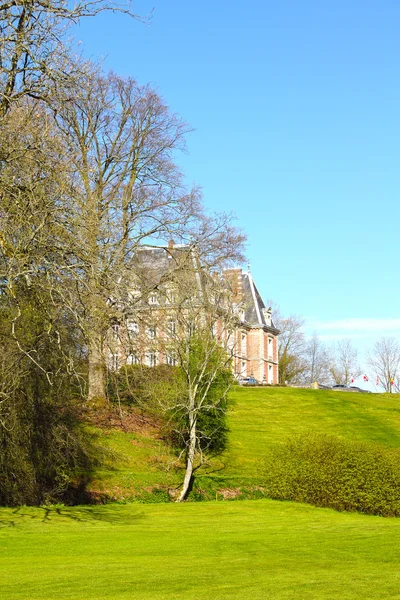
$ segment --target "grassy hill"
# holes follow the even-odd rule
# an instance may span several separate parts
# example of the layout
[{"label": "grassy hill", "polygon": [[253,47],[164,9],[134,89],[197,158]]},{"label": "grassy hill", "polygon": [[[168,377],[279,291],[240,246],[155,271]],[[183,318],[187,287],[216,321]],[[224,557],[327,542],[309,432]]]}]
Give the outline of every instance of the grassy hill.
[{"label": "grassy hill", "polygon": [[[231,403],[229,414],[229,447],[221,456],[214,459],[197,473],[196,489],[209,491],[208,497],[215,497],[216,491],[234,488],[257,488],[260,482],[259,471],[263,457],[269,448],[275,444],[284,443],[289,436],[311,430],[332,434],[351,439],[376,442],[393,447],[400,447],[400,395],[351,393],[317,390],[286,388],[245,388],[235,387],[230,395]],[[96,474],[90,489],[124,500],[139,499],[146,501],[168,500],[166,489],[179,485],[181,474],[174,462],[172,451],[157,436],[157,430],[138,426],[135,431],[126,432],[103,429],[99,434],[100,443],[113,452]]]},{"label": "grassy hill", "polygon": [[[371,600],[400,600],[400,551],[399,547],[400,519],[369,516],[357,513],[343,513],[302,504],[261,499],[256,501],[223,502],[220,495],[212,502],[176,504],[84,506],[0,509],[0,597],[9,600],[46,600],[54,598],[80,600],[121,600],[133,598],[140,600],[266,599],[283,600],[357,600],[362,597]],[[237,388],[231,394],[230,447],[198,475],[199,486],[217,489],[229,485],[256,487],[259,482],[258,467],[266,450],[275,444],[281,444],[291,435],[311,430],[323,431],[351,439],[368,440],[394,447],[400,446],[400,396],[336,393],[327,391],[274,388],[247,389]],[[105,449],[103,463],[92,481],[92,489],[105,492],[122,500],[139,499],[147,502],[166,499],[165,488],[179,484],[181,473],[171,468],[172,454],[159,438],[156,427],[131,418],[124,432],[115,426],[95,428],[100,446]]]}]

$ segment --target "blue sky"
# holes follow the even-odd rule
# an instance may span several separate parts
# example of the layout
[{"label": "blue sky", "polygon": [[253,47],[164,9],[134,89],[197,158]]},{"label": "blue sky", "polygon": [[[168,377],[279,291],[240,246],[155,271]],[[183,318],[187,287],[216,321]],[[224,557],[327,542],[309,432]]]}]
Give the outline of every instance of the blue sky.
[{"label": "blue sky", "polygon": [[138,0],[134,8],[143,15],[154,9],[150,24],[142,24],[121,15],[104,14],[84,22],[72,32],[82,42],[85,56],[104,56],[105,67],[153,84],[171,107],[195,129],[188,137],[189,154],[177,158],[189,181],[201,185],[205,203],[211,209],[235,212],[249,239],[248,253],[252,273],[263,296],[279,303],[284,314],[297,313],[307,318],[307,331],[317,333],[328,342],[348,335],[362,351],[382,335],[400,336],[398,263],[400,166],[400,3],[395,0],[278,0],[219,1],[203,0]]}]

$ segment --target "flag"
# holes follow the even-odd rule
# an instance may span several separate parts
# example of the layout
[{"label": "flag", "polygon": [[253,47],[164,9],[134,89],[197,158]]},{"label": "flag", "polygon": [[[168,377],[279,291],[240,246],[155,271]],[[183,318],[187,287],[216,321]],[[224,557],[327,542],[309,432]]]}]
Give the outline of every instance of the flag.
[{"label": "flag", "polygon": [[367,375],[365,374],[364,373],[363,379],[365,382],[369,382],[367,381],[369,380]]},{"label": "flag", "polygon": [[392,376],[390,379],[390,384],[391,386],[394,385],[394,379]]},{"label": "flag", "polygon": [[354,383],[355,381],[354,377],[352,375],[351,379],[351,383]]},{"label": "flag", "polygon": [[376,377],[376,386],[378,386],[380,382],[380,379],[378,375]]}]

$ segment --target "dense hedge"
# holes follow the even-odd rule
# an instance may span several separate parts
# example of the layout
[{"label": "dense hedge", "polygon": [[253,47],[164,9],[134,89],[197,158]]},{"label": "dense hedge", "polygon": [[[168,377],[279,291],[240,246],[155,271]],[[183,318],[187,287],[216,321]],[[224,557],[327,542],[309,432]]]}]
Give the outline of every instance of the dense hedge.
[{"label": "dense hedge", "polygon": [[266,492],[271,498],[309,503],[321,507],[329,507],[342,511],[354,511],[383,516],[400,516],[400,450],[387,448],[373,444],[345,440],[323,434],[309,433],[289,440],[285,445],[275,449],[266,459],[264,473],[264,483]]}]

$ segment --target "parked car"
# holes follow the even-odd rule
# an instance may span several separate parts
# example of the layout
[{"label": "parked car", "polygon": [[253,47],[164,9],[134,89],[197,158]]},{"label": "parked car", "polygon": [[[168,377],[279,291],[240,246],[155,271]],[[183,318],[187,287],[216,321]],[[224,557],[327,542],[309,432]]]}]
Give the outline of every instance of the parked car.
[{"label": "parked car", "polygon": [[260,385],[258,381],[253,377],[244,377],[246,378],[241,378],[239,381],[240,385],[249,386],[256,385]]},{"label": "parked car", "polygon": [[367,390],[360,388],[356,386],[350,386],[343,384],[339,384],[332,386],[331,390],[340,391],[356,392],[367,393],[372,393],[368,390]]},{"label": "parked car", "polygon": [[356,386],[351,386],[350,385],[349,390],[356,392],[367,393],[373,393],[369,390],[366,390],[358,387]]}]

